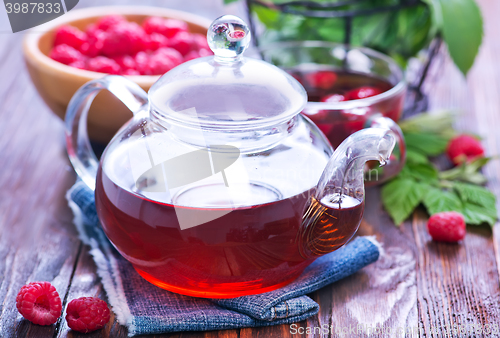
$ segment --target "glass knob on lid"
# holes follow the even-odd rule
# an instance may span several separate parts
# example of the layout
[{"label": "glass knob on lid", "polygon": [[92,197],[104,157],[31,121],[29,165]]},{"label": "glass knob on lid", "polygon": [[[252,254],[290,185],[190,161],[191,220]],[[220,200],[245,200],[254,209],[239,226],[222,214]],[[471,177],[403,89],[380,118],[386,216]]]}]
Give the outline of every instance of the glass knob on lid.
[{"label": "glass knob on lid", "polygon": [[237,17],[232,15],[225,15],[215,20],[207,32],[207,40],[210,47],[214,53],[216,61],[236,61],[242,53],[246,50],[250,42],[251,34],[248,27],[244,21]]},{"label": "glass knob on lid", "polygon": [[240,131],[266,128],[285,123],[302,111],[307,102],[306,92],[299,82],[281,69],[264,61],[244,56],[244,52],[250,44],[251,36],[250,30],[243,20],[233,15],[225,15],[215,20],[207,31],[208,43],[215,55],[195,59],[184,63],[166,73],[153,85],[149,92],[149,100],[152,113],[166,124],[167,128],[182,128],[187,127],[214,131],[219,130]]}]

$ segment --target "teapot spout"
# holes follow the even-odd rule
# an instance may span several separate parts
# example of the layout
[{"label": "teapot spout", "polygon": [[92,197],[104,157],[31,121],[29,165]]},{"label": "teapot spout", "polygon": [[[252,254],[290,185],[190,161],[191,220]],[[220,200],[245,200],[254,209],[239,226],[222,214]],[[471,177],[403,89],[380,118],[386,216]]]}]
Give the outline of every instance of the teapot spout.
[{"label": "teapot spout", "polygon": [[316,257],[333,251],[339,248],[352,238],[358,228],[362,218],[364,206],[364,180],[365,162],[377,159],[383,166],[389,159],[395,146],[396,140],[391,130],[378,128],[367,128],[352,134],[335,150],[322,174],[314,194],[309,203],[303,216],[301,228],[300,252],[303,257],[308,258]]},{"label": "teapot spout", "polygon": [[326,195],[337,193],[354,196],[359,199],[364,196],[364,176],[365,162],[373,160],[378,160],[382,166],[386,164],[390,157],[394,148],[396,140],[391,130],[379,128],[367,128],[350,135],[335,151],[328,162],[318,183],[317,188],[315,193],[315,197],[320,200]]}]

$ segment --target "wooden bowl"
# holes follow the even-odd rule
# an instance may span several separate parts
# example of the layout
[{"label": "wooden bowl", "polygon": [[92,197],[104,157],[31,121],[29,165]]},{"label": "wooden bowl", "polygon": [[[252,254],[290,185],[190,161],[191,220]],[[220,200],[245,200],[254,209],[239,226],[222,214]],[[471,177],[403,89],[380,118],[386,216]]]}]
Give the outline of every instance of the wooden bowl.
[{"label": "wooden bowl", "polygon": [[[101,17],[111,14],[121,14],[129,20],[140,24],[147,16],[158,16],[183,20],[188,24],[190,32],[195,33],[206,34],[207,30],[211,23],[208,19],[184,12],[156,7],[138,6],[114,6],[112,7],[95,7],[72,11],[58,19],[38,27],[37,31],[32,31],[25,35],[23,46],[24,55],[28,70],[32,80],[40,95],[55,114],[64,120],[67,106],[74,93],[87,82],[104,76],[106,74],[74,68],[55,61],[48,57],[53,45],[54,37],[56,28],[64,24],[69,24],[83,30],[90,24],[95,22]],[[97,95],[90,109],[88,119],[88,132],[91,140],[103,143],[107,143],[124,123],[131,118],[132,114],[120,101],[107,91],[103,91]],[[160,76],[126,76],[146,91],[157,81]]]}]

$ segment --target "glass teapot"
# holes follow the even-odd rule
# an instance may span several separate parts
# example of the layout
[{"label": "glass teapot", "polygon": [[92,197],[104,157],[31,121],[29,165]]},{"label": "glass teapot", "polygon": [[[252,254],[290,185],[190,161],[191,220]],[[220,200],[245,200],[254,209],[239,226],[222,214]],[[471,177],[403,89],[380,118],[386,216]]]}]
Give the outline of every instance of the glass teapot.
[{"label": "glass teapot", "polygon": [[[215,298],[233,297],[270,291],[291,282],[318,257],[342,247],[357,231],[364,209],[363,173],[365,161],[378,160],[383,164],[388,160],[395,145],[394,133],[384,128],[367,128],[348,137],[334,152],[324,135],[309,119],[300,114],[307,102],[305,90],[295,79],[278,68],[262,61],[241,56],[251,40],[249,29],[241,19],[233,16],[224,16],[214,21],[207,34],[209,44],[215,55],[186,62],[162,76],[147,94],[135,84],[123,77],[109,76],[88,83],[78,90],[69,105],[65,123],[69,157],[78,174],[95,192],[97,212],[105,233],[116,248],[146,280],[164,289],[192,296]],[[90,103],[101,89],[108,89],[134,113],[133,118],[119,130],[105,150],[99,164],[91,148],[86,131],[86,117]]]}]

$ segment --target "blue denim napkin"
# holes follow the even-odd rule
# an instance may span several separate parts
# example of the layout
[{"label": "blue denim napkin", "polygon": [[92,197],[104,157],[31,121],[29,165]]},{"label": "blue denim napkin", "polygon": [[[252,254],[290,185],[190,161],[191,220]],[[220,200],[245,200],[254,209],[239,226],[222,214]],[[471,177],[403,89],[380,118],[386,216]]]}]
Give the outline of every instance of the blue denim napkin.
[{"label": "blue denim napkin", "polygon": [[297,280],[280,289],[262,294],[228,299],[203,299],[180,295],[156,287],[139,276],[130,263],[120,256],[106,237],[100,226],[95,208],[94,194],[83,182],[79,181],[67,192],[68,203],[75,215],[74,222],[84,243],[89,245],[110,304],[117,317],[119,323],[128,327],[129,336],[144,334],[156,334],[180,331],[198,331],[228,329],[296,323],[319,312],[319,305],[306,295],[324,286],[346,277],[378,259],[380,253],[378,244],[374,238],[359,237],[344,247],[330,254],[319,258],[307,268]]}]

